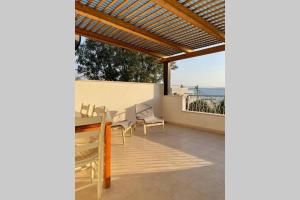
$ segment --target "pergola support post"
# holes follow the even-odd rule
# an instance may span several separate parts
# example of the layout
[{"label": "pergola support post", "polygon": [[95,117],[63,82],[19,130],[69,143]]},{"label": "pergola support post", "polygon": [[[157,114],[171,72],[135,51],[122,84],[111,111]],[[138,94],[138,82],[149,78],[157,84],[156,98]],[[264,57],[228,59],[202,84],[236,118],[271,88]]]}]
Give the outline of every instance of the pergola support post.
[{"label": "pergola support post", "polygon": [[163,75],[164,91],[164,95],[169,95],[170,91],[170,80],[171,82],[170,78],[171,70],[170,63],[168,62],[164,62],[163,65],[164,66],[163,71]]}]

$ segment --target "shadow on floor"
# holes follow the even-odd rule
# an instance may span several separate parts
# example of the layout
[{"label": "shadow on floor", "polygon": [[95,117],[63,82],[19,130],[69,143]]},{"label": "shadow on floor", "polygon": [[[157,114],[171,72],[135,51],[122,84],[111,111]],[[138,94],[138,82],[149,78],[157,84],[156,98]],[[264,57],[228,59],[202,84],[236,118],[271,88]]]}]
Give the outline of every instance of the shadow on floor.
[{"label": "shadow on floor", "polygon": [[[133,137],[126,137],[126,145],[121,145],[122,141],[119,133],[113,133],[112,144],[112,182],[110,189],[104,190],[103,197],[104,200],[112,200],[116,199],[121,200],[145,200],[149,199],[158,200],[175,200],[179,199],[188,200],[224,200],[224,192],[225,188],[224,183],[224,136],[220,135],[207,133],[196,130],[170,125],[166,125],[164,133],[160,127],[154,127],[150,129],[147,135],[143,135],[142,127],[138,127]],[[76,200],[82,200],[88,199],[91,200],[96,199],[96,185],[92,187],[76,193]],[[89,180],[83,176],[80,181],[77,178],[77,185],[86,183]]]}]

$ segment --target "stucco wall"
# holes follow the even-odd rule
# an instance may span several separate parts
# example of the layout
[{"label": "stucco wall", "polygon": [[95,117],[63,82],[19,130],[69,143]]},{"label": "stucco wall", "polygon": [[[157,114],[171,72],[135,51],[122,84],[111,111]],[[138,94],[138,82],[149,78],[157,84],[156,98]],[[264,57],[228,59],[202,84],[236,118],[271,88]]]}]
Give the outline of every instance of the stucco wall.
[{"label": "stucco wall", "polygon": [[118,116],[114,118],[122,119],[126,118],[135,121],[135,104],[142,103],[146,103],[153,106],[155,114],[158,116],[162,116],[162,101],[163,87],[161,84],[141,83],[124,82],[108,81],[99,81],[79,80],[75,82],[75,111],[79,111],[82,103],[86,104],[90,104],[90,115],[92,110],[93,105],[100,106],[106,106],[107,109],[112,112],[113,116]]},{"label": "stucco wall", "polygon": [[182,97],[178,96],[163,96],[163,116],[166,122],[169,122],[183,125],[201,129],[204,130],[216,132],[220,133],[224,133],[225,131],[225,117],[221,115],[195,112],[185,111],[182,110],[184,101],[183,103]]}]

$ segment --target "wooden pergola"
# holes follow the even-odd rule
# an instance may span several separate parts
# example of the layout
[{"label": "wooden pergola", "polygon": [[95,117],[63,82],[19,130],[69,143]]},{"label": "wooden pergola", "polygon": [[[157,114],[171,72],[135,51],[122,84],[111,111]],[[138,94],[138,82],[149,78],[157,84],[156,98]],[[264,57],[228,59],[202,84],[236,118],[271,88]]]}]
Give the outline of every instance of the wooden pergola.
[{"label": "wooden pergola", "polygon": [[77,35],[81,35],[95,40],[131,50],[145,53],[158,58],[164,63],[164,94],[167,95],[169,86],[169,62],[192,57],[223,51],[225,50],[225,0],[75,0],[75,31]]}]

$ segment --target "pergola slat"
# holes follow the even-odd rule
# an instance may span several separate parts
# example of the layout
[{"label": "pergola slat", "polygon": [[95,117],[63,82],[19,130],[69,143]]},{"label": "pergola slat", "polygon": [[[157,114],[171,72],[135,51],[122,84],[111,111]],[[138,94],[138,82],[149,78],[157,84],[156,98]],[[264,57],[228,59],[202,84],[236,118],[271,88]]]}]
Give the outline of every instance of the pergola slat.
[{"label": "pergola slat", "polygon": [[113,13],[118,10],[122,7],[128,2],[126,1],[124,1],[121,3],[113,9],[110,13]]},{"label": "pergola slat", "polygon": [[212,9],[216,7],[224,4],[224,2],[219,2],[219,3],[213,6],[209,7],[206,8],[202,10],[202,9],[197,10],[195,13],[198,13],[196,14],[201,13],[202,13]]},{"label": "pergola slat", "polygon": [[218,39],[225,42],[225,38],[224,33],[220,32],[218,29],[213,26],[196,14],[192,12],[192,11],[185,7],[176,0],[151,0],[154,2],[158,4],[167,10],[168,10],[176,15],[181,18],[199,28],[203,30],[212,35]]},{"label": "pergola slat", "polygon": [[170,41],[167,41],[161,38],[160,37],[138,28],[131,24],[123,21],[117,18],[111,16],[107,14],[100,12],[97,11],[89,7],[76,2],[75,6],[76,10],[79,14],[87,17],[94,20],[99,21],[108,25],[119,29],[137,36],[145,39],[159,44],[173,49],[186,52],[189,52],[193,50],[191,50],[174,43]]},{"label": "pergola slat", "polygon": [[94,0],[88,0],[87,5],[88,5],[92,4]]},{"label": "pergola slat", "polygon": [[[159,9],[150,14],[146,17],[142,19],[138,22],[137,23],[137,24],[141,24],[144,23],[145,20],[146,22],[147,23],[152,20],[156,18],[151,19],[151,17],[156,16],[154,15],[161,11],[161,9]],[[162,12],[157,16],[156,17],[160,16],[166,12]],[[148,22],[147,20],[150,18],[150,19]]]},{"label": "pergola slat", "polygon": [[107,5],[106,6],[103,10],[106,11],[113,5],[118,1],[120,0],[113,0]]},{"label": "pergola slat", "polygon": [[163,13],[161,13],[152,19],[144,23],[141,27],[143,28],[147,28],[152,27],[158,24],[159,24],[161,19],[166,18],[171,16],[169,13],[165,12]]},{"label": "pergola slat", "polygon": [[[101,7],[105,2],[105,0],[101,0],[96,4],[95,8],[97,9]],[[76,3],[77,3],[77,2],[76,1]]]},{"label": "pergola slat", "polygon": [[121,12],[116,16],[121,16],[125,13],[132,8],[136,6],[141,2],[137,1],[135,2]]},{"label": "pergola slat", "polygon": [[143,11],[143,13],[134,17],[130,20],[131,22],[136,20],[138,18],[142,16],[145,16],[152,11],[153,8],[154,10],[155,6],[154,4],[153,6],[149,6],[148,8]]},{"label": "pergola slat", "polygon": [[[152,3],[153,2],[149,1],[148,2],[144,4],[132,12],[125,17],[128,18],[129,18],[133,16],[146,7]],[[151,8],[153,6],[152,4]]]},{"label": "pergola slat", "polygon": [[[204,1],[206,0],[199,0],[201,1],[196,1],[188,6],[187,7],[187,8],[191,8],[200,4]],[[217,0],[212,0],[215,1]],[[208,2],[207,1],[207,3],[208,3]]]},{"label": "pergola slat", "polygon": [[206,13],[202,14],[204,13],[199,13],[199,15],[205,19],[215,15],[217,15],[223,12],[224,14],[225,12],[225,7],[221,7],[219,8],[212,11],[213,12]]},{"label": "pergola slat", "polygon": [[168,27],[169,26],[173,25],[173,24],[178,22],[178,20],[175,16],[174,18],[169,19],[166,21],[165,21],[157,26],[156,26],[151,30],[157,31],[161,31]]},{"label": "pergola slat", "polygon": [[[214,3],[220,0],[210,0],[212,1],[207,1],[201,5],[201,7],[205,7],[210,6]],[[200,6],[197,5],[199,5],[204,1],[199,1],[193,6],[197,6],[193,8],[193,10],[197,10]]]}]

